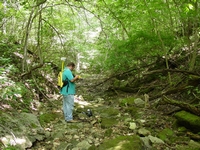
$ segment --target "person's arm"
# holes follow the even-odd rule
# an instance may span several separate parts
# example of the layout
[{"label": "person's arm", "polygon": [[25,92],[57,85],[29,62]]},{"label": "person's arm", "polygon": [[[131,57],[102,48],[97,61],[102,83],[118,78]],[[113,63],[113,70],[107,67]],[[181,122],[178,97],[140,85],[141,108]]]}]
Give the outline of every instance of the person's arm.
[{"label": "person's arm", "polygon": [[79,76],[77,75],[71,80],[70,81],[70,82],[74,82],[79,79]]}]

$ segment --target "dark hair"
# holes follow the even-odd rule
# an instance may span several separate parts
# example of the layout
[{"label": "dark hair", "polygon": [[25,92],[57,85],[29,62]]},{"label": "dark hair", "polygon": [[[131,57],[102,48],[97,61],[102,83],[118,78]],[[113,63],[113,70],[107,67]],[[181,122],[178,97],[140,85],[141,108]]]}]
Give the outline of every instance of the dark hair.
[{"label": "dark hair", "polygon": [[75,64],[72,62],[71,62],[67,64],[68,68],[70,66],[75,67]]}]

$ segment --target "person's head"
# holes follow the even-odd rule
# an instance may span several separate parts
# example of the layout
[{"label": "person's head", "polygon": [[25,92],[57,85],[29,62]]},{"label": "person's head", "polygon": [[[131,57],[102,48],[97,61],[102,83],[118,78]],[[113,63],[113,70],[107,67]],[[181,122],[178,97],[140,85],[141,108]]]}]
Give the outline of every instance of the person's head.
[{"label": "person's head", "polygon": [[67,64],[67,66],[71,71],[74,70],[75,66],[76,65],[72,62],[71,62]]}]

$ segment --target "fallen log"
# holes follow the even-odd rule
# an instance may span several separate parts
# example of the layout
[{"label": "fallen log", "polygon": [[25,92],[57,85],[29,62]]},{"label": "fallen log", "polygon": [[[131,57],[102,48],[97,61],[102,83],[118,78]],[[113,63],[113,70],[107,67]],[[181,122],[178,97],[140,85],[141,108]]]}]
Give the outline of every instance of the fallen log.
[{"label": "fallen log", "polygon": [[165,96],[163,96],[163,101],[164,103],[169,104],[180,107],[181,109],[189,112],[196,115],[200,116],[200,108],[197,107],[187,103],[183,102],[178,102],[180,101],[170,99]]},{"label": "fallen log", "polygon": [[187,128],[191,129],[192,131],[199,132],[200,130],[200,117],[196,115],[190,113],[186,111],[179,111],[181,112],[177,112],[175,115],[176,119],[177,119],[178,123],[179,124],[186,127]]}]

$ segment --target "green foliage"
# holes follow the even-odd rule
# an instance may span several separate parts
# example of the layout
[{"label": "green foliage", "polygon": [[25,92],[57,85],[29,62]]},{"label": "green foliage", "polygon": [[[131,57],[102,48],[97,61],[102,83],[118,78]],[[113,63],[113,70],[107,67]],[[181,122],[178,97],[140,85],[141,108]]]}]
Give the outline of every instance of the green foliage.
[{"label": "green foliage", "polygon": [[106,130],[104,134],[105,137],[110,137],[113,131],[110,127],[109,129]]},{"label": "green foliage", "polygon": [[16,146],[13,146],[9,145],[5,148],[2,149],[5,150],[19,150],[22,149]]},{"label": "green foliage", "polygon": [[15,83],[10,80],[6,80],[4,84],[10,84],[10,86],[8,86],[1,90],[2,96],[1,94],[1,98],[5,101],[7,101],[7,104],[11,105],[11,107],[16,108],[28,108],[32,100],[31,99],[31,94],[29,90],[21,83],[19,82],[20,83]]}]

